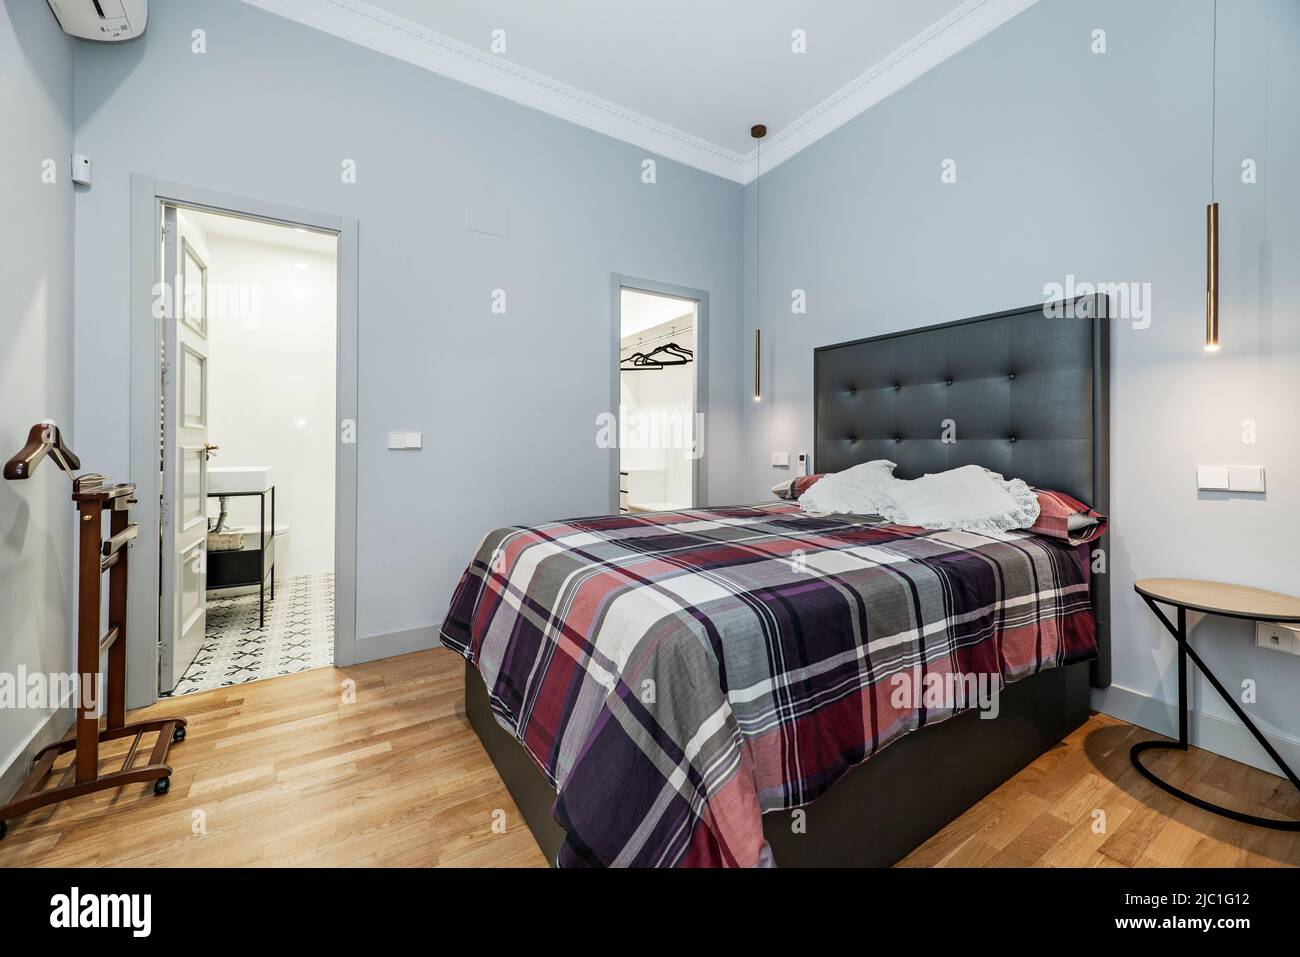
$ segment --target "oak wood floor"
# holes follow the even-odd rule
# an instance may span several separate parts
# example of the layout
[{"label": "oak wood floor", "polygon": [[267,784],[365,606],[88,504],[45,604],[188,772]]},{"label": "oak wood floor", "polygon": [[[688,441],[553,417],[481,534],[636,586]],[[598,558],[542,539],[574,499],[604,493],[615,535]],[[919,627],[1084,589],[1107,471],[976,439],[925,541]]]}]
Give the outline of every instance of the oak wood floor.
[{"label": "oak wood floor", "polygon": [[[188,740],[172,749],[172,792],[156,798],[148,786],[136,785],[43,809],[10,823],[10,835],[0,843],[0,866],[265,866],[545,866],[545,861],[464,716],[462,659],[442,649],[337,670],[325,669],[167,700],[137,715],[186,715],[190,720]],[[1237,824],[1180,803],[1143,780],[1127,761],[1128,746],[1150,734],[1100,714],[906,858],[904,866],[1151,865],[1300,865],[1300,836]],[[1196,749],[1185,756],[1168,752],[1147,755],[1162,774],[1208,798],[1260,813],[1300,816],[1300,803],[1284,780]],[[125,742],[104,755],[105,770],[121,765]]]}]

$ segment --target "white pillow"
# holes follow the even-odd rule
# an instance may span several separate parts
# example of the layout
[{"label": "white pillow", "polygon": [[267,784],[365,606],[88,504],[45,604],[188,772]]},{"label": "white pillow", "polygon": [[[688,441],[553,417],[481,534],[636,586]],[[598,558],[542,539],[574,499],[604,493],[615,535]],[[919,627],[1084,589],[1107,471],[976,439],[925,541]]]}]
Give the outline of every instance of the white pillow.
[{"label": "white pillow", "polygon": [[1067,518],[1067,531],[1076,531],[1096,525],[1099,521],[1099,518],[1080,512],[1071,512]]},{"label": "white pillow", "polygon": [[865,514],[879,514],[885,489],[896,480],[891,476],[896,463],[885,460],[874,460],[840,472],[829,474],[820,479],[801,495],[798,501],[802,511],[819,514],[840,513]]},{"label": "white pillow", "polygon": [[915,480],[894,480],[887,490],[879,513],[892,523],[934,529],[959,529],[982,532],[999,532],[1031,527],[1041,513],[1037,495],[1026,483],[1018,479],[1009,480],[980,466],[969,465],[941,473],[925,475]]}]

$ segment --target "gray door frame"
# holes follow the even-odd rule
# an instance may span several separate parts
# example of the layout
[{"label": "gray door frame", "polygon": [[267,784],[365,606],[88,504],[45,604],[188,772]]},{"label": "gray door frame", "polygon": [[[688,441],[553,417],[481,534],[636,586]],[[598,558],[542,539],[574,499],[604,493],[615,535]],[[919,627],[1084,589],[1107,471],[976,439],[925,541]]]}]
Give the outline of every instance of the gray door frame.
[{"label": "gray door frame", "polygon": [[127,705],[132,709],[154,703],[158,697],[159,561],[158,411],[160,400],[160,320],[154,316],[155,285],[161,273],[160,246],[163,203],[337,233],[337,287],[336,420],[340,433],[336,444],[335,563],[335,666],[346,666],[355,663],[356,605],[358,350],[358,289],[359,225],[354,219],[132,174],[131,179],[131,303],[130,480],[136,484],[138,503],[131,515],[140,526],[128,584]]},{"label": "gray door frame", "polygon": [[[702,454],[695,460],[693,472],[693,508],[706,506],[704,492],[707,488],[708,430],[708,344],[709,296],[708,291],[616,273],[611,273],[611,411],[617,414],[620,407],[620,375],[618,371],[621,351],[621,289],[629,289],[697,302],[695,377],[695,411],[700,417],[701,428],[696,440]],[[619,478],[621,449],[615,446],[610,453],[610,515],[619,512]]]}]

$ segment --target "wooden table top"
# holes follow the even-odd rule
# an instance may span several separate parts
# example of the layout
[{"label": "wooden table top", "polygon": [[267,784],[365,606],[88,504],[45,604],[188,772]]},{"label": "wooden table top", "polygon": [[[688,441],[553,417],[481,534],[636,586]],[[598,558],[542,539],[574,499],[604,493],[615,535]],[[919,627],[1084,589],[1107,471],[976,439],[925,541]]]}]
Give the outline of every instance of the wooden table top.
[{"label": "wooden table top", "polygon": [[1168,578],[1144,578],[1135,583],[1135,591],[1154,600],[1189,609],[1247,619],[1267,621],[1294,622],[1300,621],[1300,598],[1266,590],[1241,585],[1203,580]]}]

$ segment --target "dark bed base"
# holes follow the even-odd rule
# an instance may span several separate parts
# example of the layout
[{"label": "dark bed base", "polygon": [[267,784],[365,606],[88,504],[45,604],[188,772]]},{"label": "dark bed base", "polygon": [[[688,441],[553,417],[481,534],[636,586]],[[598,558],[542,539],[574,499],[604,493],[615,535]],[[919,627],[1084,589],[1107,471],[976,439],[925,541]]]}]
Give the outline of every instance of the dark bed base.
[{"label": "dark bed base", "polygon": [[[1082,663],[1041,673],[1011,685],[1001,696],[999,718],[985,721],[972,711],[906,736],[843,776],[827,793],[804,809],[803,833],[794,833],[790,812],[774,812],[764,817],[764,832],[779,867],[891,866],[1087,720],[1089,709],[1089,665]],[[553,864],[565,834],[550,814],[556,794],[524,749],[494,719],[483,680],[475,668],[466,663],[466,714],[548,861]]]}]

